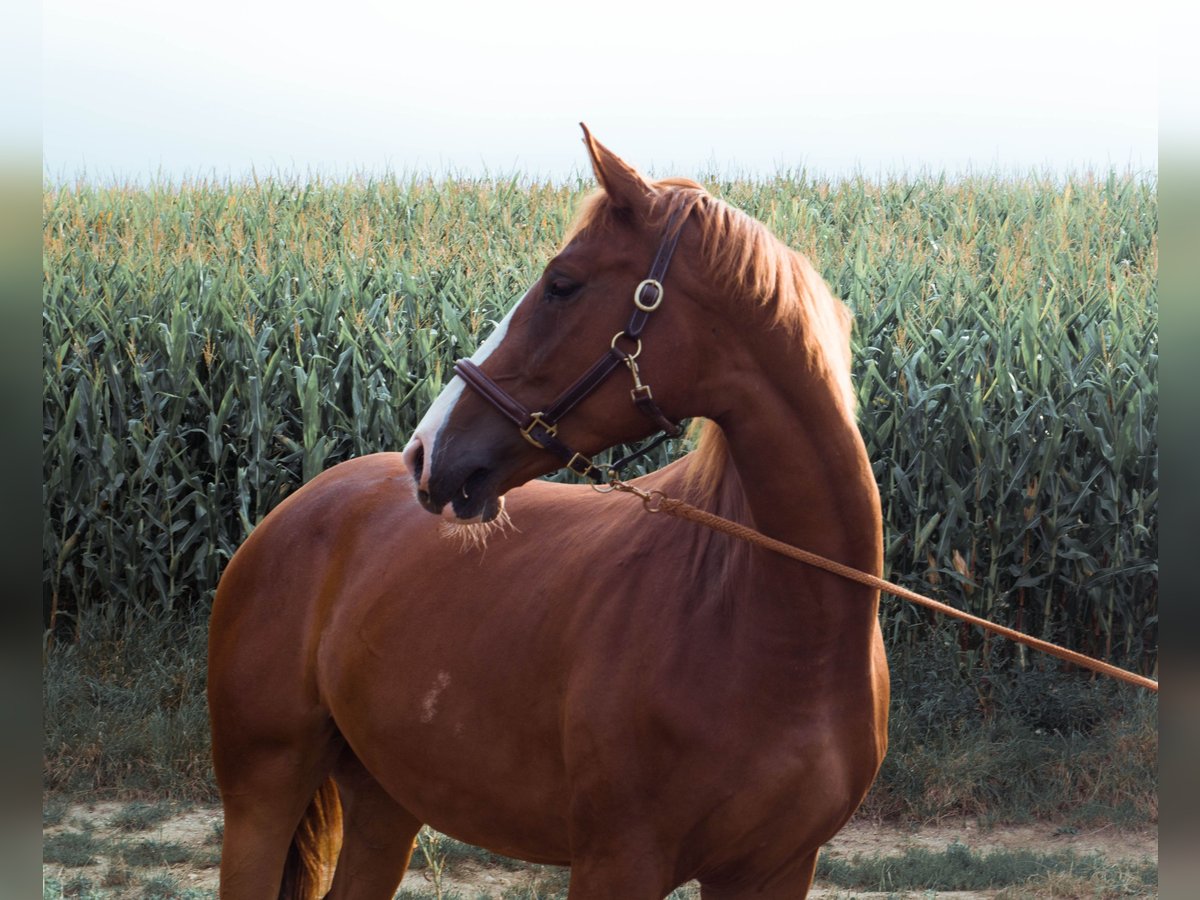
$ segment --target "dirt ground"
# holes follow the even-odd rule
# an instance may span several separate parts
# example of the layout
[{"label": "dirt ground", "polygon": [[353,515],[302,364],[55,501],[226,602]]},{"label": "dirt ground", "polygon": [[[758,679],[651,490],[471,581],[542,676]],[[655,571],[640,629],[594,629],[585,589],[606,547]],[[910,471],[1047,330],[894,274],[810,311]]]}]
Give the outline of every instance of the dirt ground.
[{"label": "dirt ground", "polygon": [[[1157,828],[1132,831],[1109,826],[1076,832],[1042,824],[983,828],[971,821],[954,821],[912,828],[852,821],[822,852],[838,856],[895,856],[914,846],[938,851],[957,841],[976,851],[1026,848],[1044,852],[1070,850],[1080,855],[1098,853],[1111,862],[1158,860]],[[114,802],[100,802],[70,806],[57,825],[44,829],[44,838],[63,832],[87,830],[102,841],[131,839],[184,845],[192,851],[192,862],[165,868],[181,887],[215,892],[218,878],[217,862],[219,847],[216,836],[222,819],[219,807],[199,807],[178,813],[146,830],[131,833],[114,827],[110,821],[126,805]],[[530,886],[536,874],[525,870],[512,871],[461,862],[445,874],[443,887],[458,890],[465,897],[488,895],[499,897],[506,889]],[[65,883],[79,873],[99,882],[109,862],[103,856],[87,867],[69,867],[59,863],[43,863],[43,877]],[[918,896],[940,900],[975,900],[992,896],[994,892],[924,892]],[[823,888],[818,882],[810,896],[817,898],[897,896]],[[430,875],[425,869],[408,872],[402,887],[415,888],[430,887]]]}]

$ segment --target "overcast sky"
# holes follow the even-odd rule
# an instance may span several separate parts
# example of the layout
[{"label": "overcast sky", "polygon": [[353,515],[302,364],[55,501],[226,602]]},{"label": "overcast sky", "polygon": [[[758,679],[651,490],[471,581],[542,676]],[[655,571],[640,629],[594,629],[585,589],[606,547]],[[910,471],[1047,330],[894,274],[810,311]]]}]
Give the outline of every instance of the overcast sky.
[{"label": "overcast sky", "polygon": [[282,172],[417,172],[568,177],[586,165],[576,122],[586,121],[603,143],[656,176],[723,172],[762,174],[803,167],[818,174],[1109,169],[1157,172],[1157,20],[1154,8],[1099,0],[1084,3],[1022,0],[888,3],[745,1],[719,4],[610,0],[603,3],[463,2],[254,2],[171,3],[164,0],[44,0],[42,98],[44,173],[51,178],[117,179]]}]

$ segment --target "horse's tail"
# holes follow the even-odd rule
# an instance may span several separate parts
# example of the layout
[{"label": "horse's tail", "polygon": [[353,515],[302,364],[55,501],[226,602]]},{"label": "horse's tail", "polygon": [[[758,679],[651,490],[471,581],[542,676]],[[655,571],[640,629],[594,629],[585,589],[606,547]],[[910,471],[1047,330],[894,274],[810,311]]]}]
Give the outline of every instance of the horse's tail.
[{"label": "horse's tail", "polygon": [[279,899],[284,900],[315,900],[320,897],[341,846],[342,832],[342,809],[337,789],[332,779],[328,778],[320,787],[309,804],[293,836],[286,859]]}]

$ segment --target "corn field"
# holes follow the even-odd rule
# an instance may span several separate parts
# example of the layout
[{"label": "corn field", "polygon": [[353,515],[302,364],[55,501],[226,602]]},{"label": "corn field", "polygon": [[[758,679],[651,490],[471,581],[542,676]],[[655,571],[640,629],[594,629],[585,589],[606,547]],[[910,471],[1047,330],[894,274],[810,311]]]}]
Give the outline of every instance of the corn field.
[{"label": "corn field", "polygon": [[[277,180],[142,187],[67,185],[44,187],[43,434],[43,614],[51,633],[70,640],[86,614],[116,629],[205,610],[225,562],[258,521],[290,491],[335,462],[374,451],[399,449],[461,355],[468,355],[551,256],[588,185],[484,180],[363,179],[335,182]],[[883,498],[887,577],[1004,623],[1150,673],[1157,669],[1157,201],[1154,181],[1119,175],[1001,180],[987,178],[828,182],[794,173],[763,181],[709,181],[707,187],[762,221],[814,263],[855,314],[854,353],[860,422]],[[892,653],[920,652],[927,614],[885,600],[883,622]],[[954,649],[993,668],[1056,665],[962,632]],[[686,448],[673,442],[650,466]]]}]

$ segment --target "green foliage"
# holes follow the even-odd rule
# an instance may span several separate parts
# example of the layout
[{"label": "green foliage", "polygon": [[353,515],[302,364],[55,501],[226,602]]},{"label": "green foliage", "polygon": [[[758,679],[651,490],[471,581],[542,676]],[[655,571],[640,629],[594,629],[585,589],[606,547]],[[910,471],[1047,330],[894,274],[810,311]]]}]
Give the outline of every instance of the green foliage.
[{"label": "green foliage", "polygon": [[1087,880],[1092,890],[1108,882],[1135,883],[1141,894],[1158,886],[1157,866],[1149,861],[1137,864],[1113,864],[1097,854],[1077,855],[1068,851],[1045,853],[1027,850],[999,850],[980,854],[961,844],[954,843],[939,852],[920,847],[906,849],[900,856],[856,856],[851,860],[823,855],[818,862],[817,879],[837,886],[882,891],[924,889],[940,891],[979,890],[1017,885],[1057,874],[1067,874]]},{"label": "green foliage", "polygon": [[198,185],[179,190],[57,189],[44,194],[44,413],[45,579],[48,614],[57,619],[94,605],[123,625],[195,607],[210,597],[224,562],[259,520],[299,483],[347,456],[400,447],[447,377],[448,363],[492,327],[553,247],[570,214],[570,190],[483,183],[445,187],[414,181],[302,185],[280,182],[225,187]]},{"label": "green foliage", "polygon": [[[1093,655],[1153,670],[1157,651],[1157,383],[1156,212],[1151,185],[1112,178],[1028,191],[984,192],[942,187],[959,202],[940,205],[927,186],[914,186],[902,207],[862,213],[859,242],[886,240],[893,214],[897,236],[927,248],[924,253],[892,252],[863,272],[845,263],[830,281],[859,311],[855,340],[861,425],[884,502],[887,570],[917,591],[939,595],[956,606]],[[1025,650],[962,629],[960,646],[974,651],[973,665],[1026,667]],[[928,615],[905,605],[889,604],[886,627],[892,647],[914,643],[906,632],[923,628]],[[870,297],[875,310],[861,314]]]},{"label": "green foliage", "polygon": [[81,874],[77,874],[65,879],[51,877],[43,879],[43,900],[62,900],[62,898],[79,898],[79,900],[99,900],[104,896],[103,892],[97,890],[91,879]]},{"label": "green foliage", "polygon": [[70,831],[48,836],[43,843],[43,861],[76,867],[89,865],[97,861],[98,857],[106,851],[106,843],[87,831]]},{"label": "green foliage", "polygon": [[962,816],[993,822],[1055,821],[1068,827],[1110,823],[1137,826],[1158,821],[1157,696],[1104,678],[1083,679],[1066,673],[1034,670],[984,674],[964,663],[969,653],[958,651],[951,641],[956,627],[947,624],[936,630],[923,653],[902,657],[893,664],[888,753],[861,813],[869,817],[922,821]]},{"label": "green foliage", "polygon": [[[80,612],[97,610],[119,629],[206,608],[224,563],[257,522],[298,484],[348,456],[399,448],[448,377],[453,358],[468,353],[521,294],[556,247],[585,184],[557,187],[514,180],[435,183],[415,179],[189,185],[179,188],[57,187],[44,192],[44,599],[48,624],[67,635]],[[887,575],[975,613],[1151,673],[1157,666],[1157,207],[1154,183],[1130,177],[954,181],[828,182],[785,174],[769,181],[709,184],[810,257],[855,313],[855,370],[861,425],[884,499]],[[1055,665],[963,630],[957,640],[964,668],[995,672]],[[890,601],[883,617],[892,654],[922,652],[928,614]]]},{"label": "green foliage", "polygon": [[120,856],[125,864],[135,867],[159,867],[192,862],[192,851],[187,847],[177,842],[144,840],[125,844],[120,847]]},{"label": "green foliage", "polygon": [[45,798],[43,805],[43,829],[61,825],[68,809],[67,801],[62,796],[50,796]]},{"label": "green foliage", "polygon": [[125,831],[143,831],[160,824],[171,817],[175,808],[171,803],[162,802],[150,804],[141,802],[134,802],[123,807],[110,818],[109,826]]},{"label": "green foliage", "polygon": [[[214,797],[207,705],[204,691],[206,671],[206,631],[203,625],[177,621],[148,622],[129,633],[112,627],[105,633],[100,612],[92,611],[82,625],[88,639],[75,644],[55,646],[47,655],[43,672],[44,784],[50,791],[89,792],[118,787],[126,795],[209,800]],[[142,812],[117,814],[123,822],[146,821],[167,804],[142,805]]]},{"label": "green foliage", "polygon": [[177,878],[166,872],[149,877],[143,884],[139,897],[143,900],[202,900],[213,896],[212,892],[182,886]]}]

